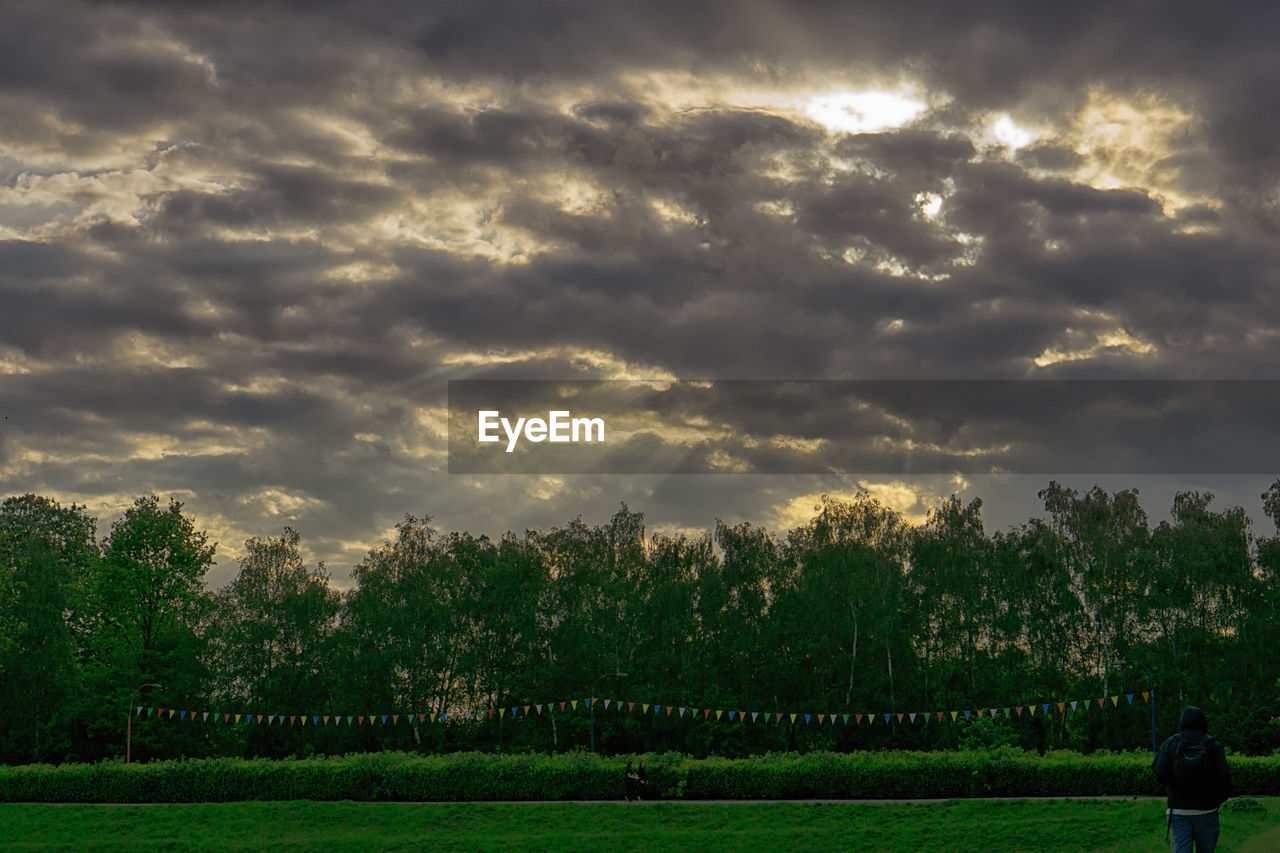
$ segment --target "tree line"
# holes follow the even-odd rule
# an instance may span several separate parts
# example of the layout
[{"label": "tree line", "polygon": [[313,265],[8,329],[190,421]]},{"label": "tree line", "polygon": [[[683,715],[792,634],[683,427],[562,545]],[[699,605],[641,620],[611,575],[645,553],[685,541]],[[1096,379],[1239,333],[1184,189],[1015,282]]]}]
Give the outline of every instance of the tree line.
[{"label": "tree line", "polygon": [[[307,566],[297,530],[246,541],[236,578],[218,590],[205,587],[216,549],[179,501],[140,496],[100,541],[86,508],[29,493],[0,503],[0,759],[6,763],[92,761],[123,755],[126,711],[135,704],[240,713],[405,715],[393,725],[342,728],[185,725],[135,718],[134,758],[223,755],[284,756],[386,749],[564,751],[589,744],[589,715],[552,706],[535,717],[462,719],[460,712],[597,696],[704,708],[863,714],[986,708],[1150,691],[1140,660],[1154,672],[1159,732],[1173,730],[1182,703],[1209,709],[1216,733],[1236,751],[1259,754],[1280,750],[1280,538],[1255,537],[1243,508],[1214,509],[1208,492],[1179,492],[1168,520],[1151,525],[1135,490],[1079,492],[1052,481],[1040,494],[1046,515],[994,534],[984,529],[980,501],[942,500],[919,526],[869,496],[822,500],[809,521],[781,534],[750,523],[722,523],[699,536],[646,534],[644,516],[623,506],[609,521],[486,537],[434,529],[429,517],[408,516],[351,571],[349,589],[336,589],[324,565]],[[842,725],[759,724],[598,711],[594,731],[599,750],[738,755],[780,750],[894,748],[935,749],[1012,744],[1034,749],[1135,749],[1150,744],[1149,706],[1140,701],[1073,713]],[[1264,514],[1280,524],[1279,480],[1262,497]],[[453,714],[447,725],[416,716]]]}]

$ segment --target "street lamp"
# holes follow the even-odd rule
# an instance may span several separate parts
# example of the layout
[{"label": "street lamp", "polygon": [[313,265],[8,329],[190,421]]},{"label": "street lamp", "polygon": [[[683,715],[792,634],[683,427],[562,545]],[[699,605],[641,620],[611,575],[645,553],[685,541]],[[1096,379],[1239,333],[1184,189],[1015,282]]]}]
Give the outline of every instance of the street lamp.
[{"label": "street lamp", "polygon": [[1140,661],[1129,659],[1122,659],[1117,661],[1118,664],[1129,664],[1139,666],[1146,671],[1149,678],[1150,686],[1150,699],[1152,747],[1153,754],[1158,753],[1156,733],[1154,676],[1151,669],[1144,663]]},{"label": "street lamp", "polygon": [[595,689],[601,679],[609,676],[624,678],[628,676],[628,673],[618,671],[611,673],[605,673],[601,675],[593,682],[588,699],[590,704],[590,736],[591,752],[594,753],[594,726],[595,696]]},{"label": "street lamp", "polygon": [[131,695],[127,716],[126,764],[131,762],[131,725],[132,717],[135,712],[135,698],[139,692],[145,689],[153,688],[163,691],[163,686],[158,683],[145,683],[136,687]]}]

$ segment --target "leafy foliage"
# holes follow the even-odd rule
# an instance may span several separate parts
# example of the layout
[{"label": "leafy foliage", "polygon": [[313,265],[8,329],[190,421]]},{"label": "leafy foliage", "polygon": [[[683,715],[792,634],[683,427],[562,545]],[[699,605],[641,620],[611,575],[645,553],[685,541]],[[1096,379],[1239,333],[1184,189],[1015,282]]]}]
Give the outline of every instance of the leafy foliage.
[{"label": "leafy foliage", "polygon": [[[650,797],[654,799],[885,799],[910,798],[1154,795],[1163,794],[1151,776],[1148,753],[1081,755],[1062,751],[1043,755],[1005,748],[992,751],[947,753],[908,752],[773,754],[744,759],[695,759],[676,753],[608,758],[581,752],[548,756],[472,753],[432,756],[385,752],[333,758],[281,761],[222,758],[126,765],[117,761],[86,765],[0,767],[0,802],[210,802],[244,800],[463,801],[538,800],[618,800],[623,798],[623,764],[630,758],[647,758]],[[1237,758],[1233,763],[1237,791],[1252,796],[1280,794],[1280,757]]]},{"label": "leafy foliage", "polygon": [[[1039,752],[1130,748],[1151,741],[1150,704],[1122,701],[1089,712],[1034,714],[957,724],[921,725],[938,711],[1135,694],[1152,689],[1139,660],[1153,669],[1159,736],[1174,730],[1182,703],[1206,707],[1216,736],[1238,753],[1265,754],[1280,750],[1280,726],[1272,722],[1280,665],[1280,537],[1255,539],[1243,508],[1214,509],[1208,493],[1177,494],[1170,519],[1152,527],[1135,491],[1079,493],[1052,481],[1041,493],[1046,516],[991,535],[983,527],[981,500],[944,499],[918,527],[868,495],[822,499],[811,519],[780,535],[750,523],[719,523],[702,535],[647,534],[644,516],[623,506],[607,521],[490,537],[435,530],[426,516],[405,516],[389,541],[369,551],[340,591],[323,565],[307,566],[299,532],[245,542],[236,579],[217,592],[204,589],[215,548],[178,501],[143,495],[117,520],[100,548],[84,509],[29,494],[0,506],[0,719],[0,758],[11,762],[94,760],[123,754],[126,709],[135,703],[267,714],[399,713],[409,724],[348,729],[159,725],[140,717],[132,728],[134,757],[329,755],[390,749],[434,754],[473,750],[563,753],[593,741],[605,754],[677,751],[697,757],[738,757],[778,751],[953,750],[1010,745]],[[497,714],[447,726],[423,724],[420,715],[523,706],[594,695],[651,704],[674,702],[708,708],[877,716],[877,725],[766,725],[664,714],[566,712],[556,705],[528,720]],[[1264,511],[1280,520],[1279,480],[1262,498]]]}]

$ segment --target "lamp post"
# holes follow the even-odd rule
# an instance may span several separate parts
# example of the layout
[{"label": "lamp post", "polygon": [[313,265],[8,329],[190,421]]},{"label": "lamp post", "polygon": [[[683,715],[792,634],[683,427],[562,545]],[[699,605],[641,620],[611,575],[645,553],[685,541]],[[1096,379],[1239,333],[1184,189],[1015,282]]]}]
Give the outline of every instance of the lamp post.
[{"label": "lamp post", "polygon": [[625,678],[628,674],[624,672],[617,671],[612,673],[605,673],[601,675],[593,682],[588,699],[590,703],[590,751],[594,754],[594,721],[595,699],[595,689],[599,682],[603,678],[611,676]]},{"label": "lamp post", "polygon": [[1150,684],[1150,697],[1152,747],[1153,754],[1158,753],[1158,749],[1156,733],[1154,676],[1152,670],[1144,663],[1140,661],[1129,659],[1121,659],[1116,662],[1119,664],[1128,664],[1140,666],[1147,673]]},{"label": "lamp post", "polygon": [[135,698],[139,692],[145,689],[152,688],[163,691],[163,686],[158,683],[145,683],[135,688],[131,695],[127,716],[126,764],[130,763],[131,759],[131,725],[132,717],[135,712]]}]

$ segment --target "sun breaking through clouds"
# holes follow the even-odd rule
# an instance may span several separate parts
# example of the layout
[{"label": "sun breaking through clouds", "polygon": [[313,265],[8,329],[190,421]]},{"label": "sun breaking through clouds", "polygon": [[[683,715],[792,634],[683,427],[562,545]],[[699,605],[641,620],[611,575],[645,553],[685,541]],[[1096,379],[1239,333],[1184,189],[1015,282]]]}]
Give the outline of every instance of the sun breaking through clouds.
[{"label": "sun breaking through clouds", "polygon": [[[445,473],[445,382],[465,378],[755,379],[936,378],[1276,378],[1280,101],[1277,7],[1121,4],[847,4],[820,11],[781,3],[342,4],[214,3],[195,8],[55,1],[10,3],[0,15],[0,285],[0,476],[6,495],[32,491],[85,503],[106,522],[140,493],[180,494],[221,545],[220,582],[244,539],[291,525],[339,577],[405,512],[433,514],[440,525],[491,533],[605,517],[623,499],[669,529],[709,527],[716,516],[791,523],[790,505],[858,484],[858,472],[806,480],[782,477],[475,479]],[[875,486],[917,516],[949,481]],[[1001,500],[976,480],[962,486],[1019,519],[1036,510],[1033,485]],[[738,425],[713,413],[669,438]],[[1219,494],[1257,503],[1253,478]],[[778,430],[781,440],[828,441],[799,429]]]}]

